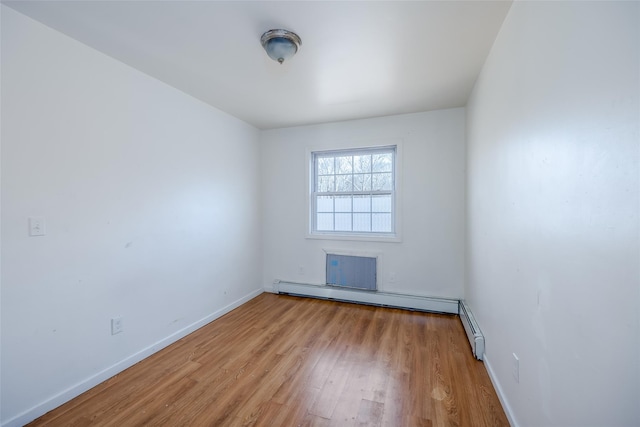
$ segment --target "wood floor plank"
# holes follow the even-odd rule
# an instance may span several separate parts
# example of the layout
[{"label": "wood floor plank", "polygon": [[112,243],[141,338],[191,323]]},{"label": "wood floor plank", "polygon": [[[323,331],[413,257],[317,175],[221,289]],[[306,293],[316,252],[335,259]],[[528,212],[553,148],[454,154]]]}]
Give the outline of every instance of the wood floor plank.
[{"label": "wood floor plank", "polygon": [[359,406],[355,424],[358,427],[377,427],[381,425],[382,415],[384,407],[383,403],[372,401],[366,399],[362,399]]},{"label": "wood floor plank", "polygon": [[509,426],[482,362],[474,360],[458,317],[269,294],[263,294],[31,423],[31,426],[410,426]]}]

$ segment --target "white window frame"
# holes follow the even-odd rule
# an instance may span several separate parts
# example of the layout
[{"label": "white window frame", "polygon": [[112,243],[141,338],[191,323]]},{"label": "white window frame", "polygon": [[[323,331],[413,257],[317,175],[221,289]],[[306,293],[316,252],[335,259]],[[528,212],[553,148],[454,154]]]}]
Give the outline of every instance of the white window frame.
[{"label": "white window frame", "polygon": [[[339,240],[355,240],[366,241],[401,242],[400,201],[400,182],[401,146],[400,141],[394,140],[384,144],[359,144],[346,148],[334,148],[328,147],[315,149],[307,148],[308,182],[307,188],[308,194],[307,202],[308,220],[308,227],[307,238],[316,239]],[[356,155],[367,152],[372,153],[381,151],[393,151],[392,177],[393,181],[393,187],[391,191],[378,192],[374,191],[366,192],[342,192],[320,193],[329,195],[390,194],[392,199],[391,218],[392,232],[325,231],[316,229],[316,184],[317,174],[315,160],[316,156],[329,155]]]}]

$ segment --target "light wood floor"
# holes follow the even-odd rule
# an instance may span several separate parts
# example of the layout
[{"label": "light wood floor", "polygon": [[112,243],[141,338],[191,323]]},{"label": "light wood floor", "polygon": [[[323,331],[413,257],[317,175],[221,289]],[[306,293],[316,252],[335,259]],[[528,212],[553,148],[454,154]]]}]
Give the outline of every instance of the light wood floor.
[{"label": "light wood floor", "polygon": [[140,426],[144,425],[171,426],[445,426],[509,426],[482,362],[474,360],[459,319],[455,316],[423,313],[269,294],[262,294],[246,304],[34,421],[31,426]]}]

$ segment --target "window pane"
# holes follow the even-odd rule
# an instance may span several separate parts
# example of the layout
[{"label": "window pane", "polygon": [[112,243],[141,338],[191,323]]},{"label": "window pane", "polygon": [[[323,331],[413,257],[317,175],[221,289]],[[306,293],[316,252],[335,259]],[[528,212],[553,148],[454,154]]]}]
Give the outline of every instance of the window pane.
[{"label": "window pane", "polygon": [[391,223],[391,214],[372,214],[372,231],[377,232],[392,232]]},{"label": "window pane", "polygon": [[371,232],[371,214],[354,214],[353,223],[353,231],[364,232]]},{"label": "window pane", "polygon": [[373,172],[392,172],[392,153],[387,153],[385,154],[376,154],[372,155],[372,166]]},{"label": "window pane", "polygon": [[338,174],[352,173],[352,161],[353,157],[351,156],[347,156],[345,157],[336,157],[336,169],[335,173]]},{"label": "window pane", "polygon": [[320,176],[319,178],[318,176],[318,181],[317,192],[331,192],[335,191],[335,177],[333,176]]},{"label": "window pane", "polygon": [[318,213],[316,223],[317,230],[322,231],[333,231],[333,214],[329,213]]},{"label": "window pane", "polygon": [[353,199],[353,211],[356,212],[371,212],[371,196],[354,196]]},{"label": "window pane", "polygon": [[386,154],[381,148],[374,147],[345,151],[323,151],[314,153],[315,181],[312,188],[316,198],[313,200],[316,230],[320,232],[391,233],[396,228],[393,222],[395,205],[394,163],[395,149],[391,147]]},{"label": "window pane", "polygon": [[338,212],[350,212],[352,211],[351,200],[351,196],[343,196],[341,197],[336,197],[335,200],[335,211]]},{"label": "window pane", "polygon": [[340,214],[335,214],[335,230],[338,231],[351,231],[351,214],[349,213],[338,213]]},{"label": "window pane", "polygon": [[353,173],[367,173],[371,172],[371,155],[363,155],[359,156],[353,156],[354,165],[353,166],[354,168]]},{"label": "window pane", "polygon": [[334,208],[333,207],[333,197],[331,196],[317,196],[316,203],[316,211],[319,212],[333,212]]},{"label": "window pane", "polygon": [[392,173],[374,173],[372,176],[372,190],[375,191],[385,190],[387,191],[392,190]]},{"label": "window pane", "polygon": [[318,175],[328,175],[334,173],[334,157],[317,157],[317,167]]},{"label": "window pane", "polygon": [[359,175],[354,175],[354,191],[371,191],[371,175],[369,174],[357,174]]},{"label": "window pane", "polygon": [[353,191],[352,177],[354,177],[351,175],[338,175],[340,176],[336,176],[336,190],[334,191],[345,192],[349,192]]},{"label": "window pane", "polygon": [[392,203],[392,199],[390,195],[386,196],[372,196],[372,212],[391,212]]}]

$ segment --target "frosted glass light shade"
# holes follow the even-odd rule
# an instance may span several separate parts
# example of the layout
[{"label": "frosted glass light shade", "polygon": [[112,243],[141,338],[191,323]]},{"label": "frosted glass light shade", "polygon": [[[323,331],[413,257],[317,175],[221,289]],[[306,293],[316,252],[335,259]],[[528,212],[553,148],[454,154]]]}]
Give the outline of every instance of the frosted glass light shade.
[{"label": "frosted glass light shade", "polygon": [[281,64],[295,55],[301,43],[300,37],[294,33],[286,30],[278,29],[266,31],[262,36],[261,41],[262,45],[270,58],[280,63]]}]

